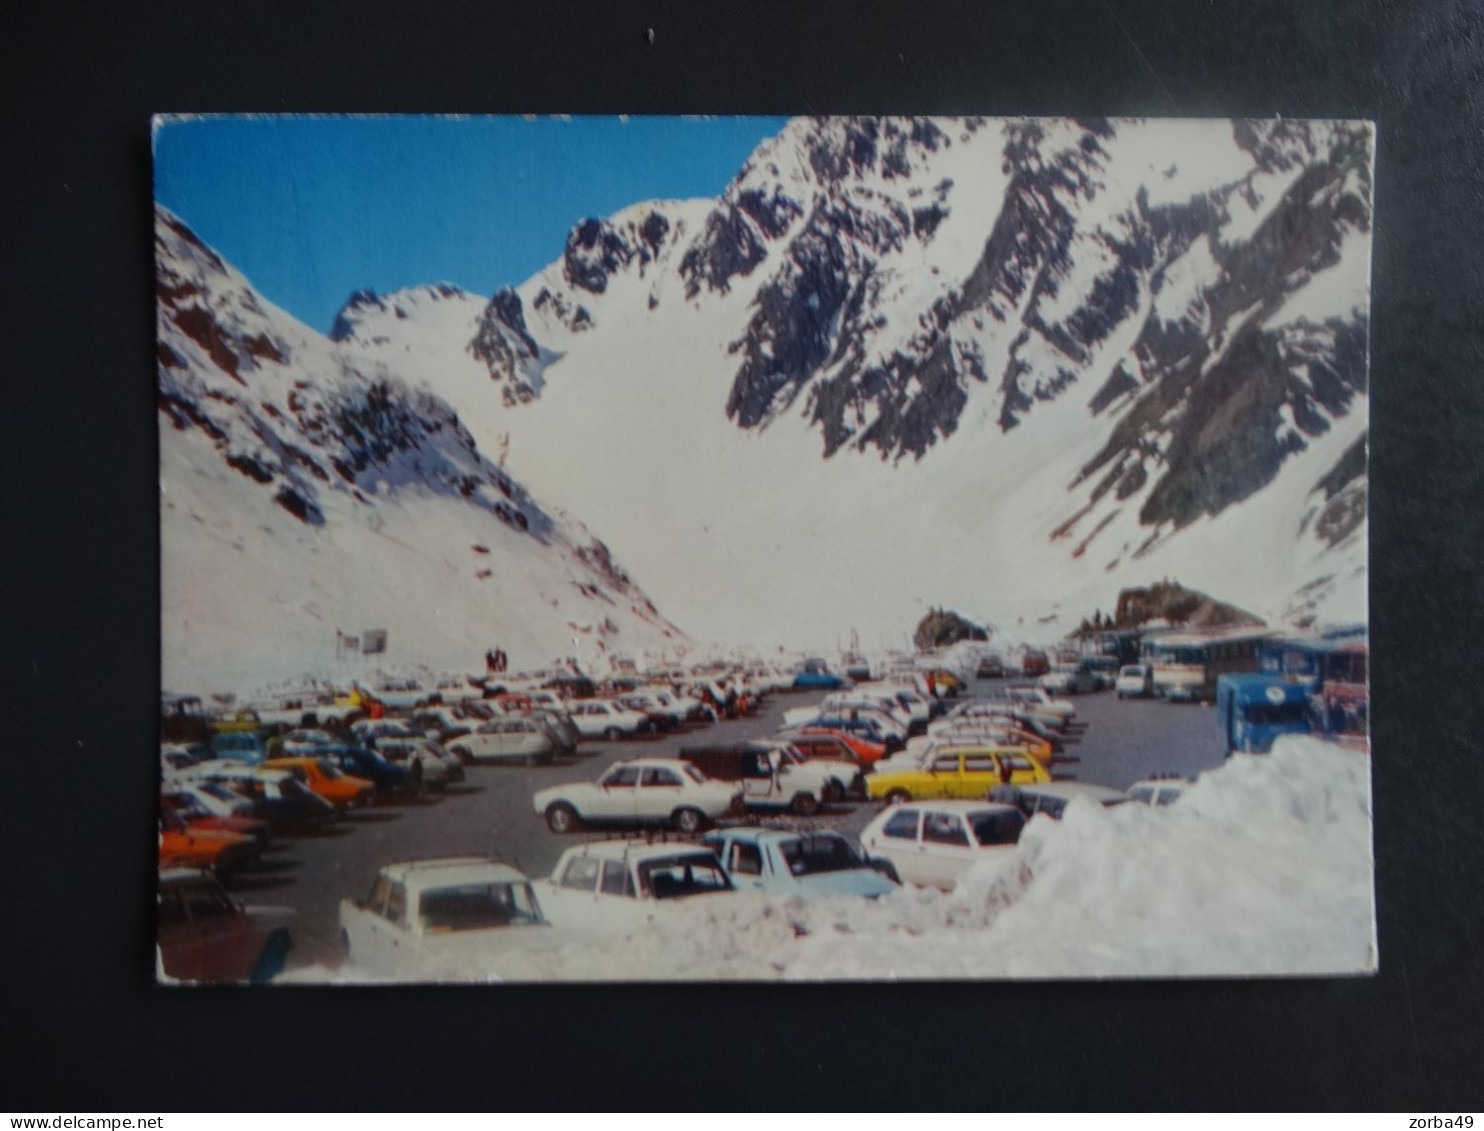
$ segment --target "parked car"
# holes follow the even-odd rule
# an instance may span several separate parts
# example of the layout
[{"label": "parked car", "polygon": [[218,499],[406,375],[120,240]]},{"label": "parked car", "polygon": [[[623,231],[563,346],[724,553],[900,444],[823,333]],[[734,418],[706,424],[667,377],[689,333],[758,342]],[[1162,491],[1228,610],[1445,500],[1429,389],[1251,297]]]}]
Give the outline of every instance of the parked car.
[{"label": "parked car", "polygon": [[463,760],[430,737],[421,739],[381,738],[376,741],[375,752],[392,764],[405,767],[416,777],[420,777],[424,788],[438,790],[450,784],[465,781],[466,775]]},{"label": "parked car", "polygon": [[310,728],[298,728],[283,736],[280,748],[282,756],[294,756],[315,755],[322,748],[334,745],[341,741],[326,730]]},{"label": "parked car", "polygon": [[583,699],[569,704],[567,711],[584,738],[601,738],[612,741],[627,737],[636,737],[648,732],[650,725],[647,715],[627,709],[613,702],[594,699]]},{"label": "parked car", "polygon": [[422,788],[422,773],[420,765],[395,764],[383,757],[377,752],[362,746],[336,744],[316,749],[316,756],[332,763],[347,775],[370,781],[378,795],[402,795],[420,793]]},{"label": "parked car", "polygon": [[[1056,750],[1051,743],[1037,735],[1011,724],[1008,720],[988,719],[962,720],[957,726],[911,740],[905,750],[891,760],[893,766],[906,755],[921,759],[929,750],[940,748],[978,746],[1016,749],[1050,770]],[[883,763],[878,768],[887,768]]]},{"label": "parked car", "polygon": [[222,830],[192,829],[182,817],[167,807],[162,807],[159,819],[158,859],[160,868],[184,867],[210,870],[219,875],[226,875],[258,861],[261,850],[261,844],[254,836]]},{"label": "parked car", "polygon": [[872,744],[880,745],[888,755],[905,747],[906,739],[905,731],[899,728],[888,729],[879,718],[868,712],[851,711],[843,714],[817,713],[790,726],[788,730],[821,728],[857,736]]},{"label": "parked car", "polygon": [[270,980],[283,970],[293,945],[291,933],[283,921],[287,914],[260,910],[249,911],[230,897],[211,874],[192,868],[166,868],[160,872],[157,896],[156,940],[159,968],[166,978],[182,981],[262,983]]},{"label": "parked car", "polygon": [[1189,780],[1175,774],[1159,775],[1136,782],[1126,790],[1126,796],[1130,801],[1160,807],[1172,804],[1180,799],[1185,788],[1190,784]]},{"label": "parked car", "polygon": [[[803,728],[788,734],[786,738],[805,760],[821,760],[852,765],[865,772],[884,755],[884,746],[866,743],[861,739],[820,728]],[[868,756],[862,756],[861,747],[866,749]]]},{"label": "parked car", "polygon": [[551,764],[556,750],[556,742],[545,724],[536,718],[518,715],[506,715],[484,724],[450,744],[449,749],[466,762],[490,761],[503,762],[518,762],[528,765]]},{"label": "parked car", "polygon": [[[162,807],[173,813],[184,821],[190,830],[205,830],[224,831],[252,837],[257,841],[260,850],[267,844],[269,833],[267,822],[247,814],[225,814],[216,812],[204,804],[199,795],[199,787],[183,786],[173,787],[167,784],[162,790],[160,797]],[[249,810],[252,806],[243,799]]]},{"label": "parked car", "polygon": [[846,686],[846,680],[830,671],[827,664],[822,659],[810,659],[800,665],[793,678],[792,687],[796,690],[835,689]]},{"label": "parked car", "polygon": [[230,759],[249,764],[260,764],[269,758],[268,741],[264,732],[242,730],[222,732],[213,735],[210,743],[213,757],[219,759]]},{"label": "parked car", "polygon": [[1022,657],[1021,667],[1022,675],[1026,678],[1033,678],[1047,673],[1050,669],[1049,659],[1044,651],[1032,649],[1025,652]]},{"label": "parked car", "polygon": [[991,654],[980,658],[976,668],[976,678],[984,679],[991,678],[1002,678],[1006,675],[1002,659],[997,654]]},{"label": "parked car", "polygon": [[440,693],[423,688],[416,679],[386,679],[374,684],[370,694],[386,707],[393,710],[411,710],[442,701]]},{"label": "parked car", "polygon": [[861,791],[862,775],[853,764],[804,760],[789,743],[753,742],[681,748],[681,757],[696,766],[711,780],[740,784],[745,805],[750,809],[788,809],[802,816],[814,815],[823,804],[843,798],[850,790]]},{"label": "parked car", "polygon": [[198,696],[162,693],[160,713],[160,739],[162,743],[187,744],[209,744],[212,731],[203,703]]},{"label": "parked car", "polygon": [[1011,701],[1017,703],[1025,710],[1033,714],[1052,720],[1058,720],[1064,724],[1076,716],[1076,706],[1067,700],[1055,697],[1042,686],[1033,685],[1010,685],[1004,689],[1003,694]]},{"label": "parked car", "polygon": [[1080,798],[1089,803],[1109,808],[1128,801],[1124,793],[1105,786],[1080,782],[1054,782],[1021,785],[997,785],[990,789],[987,800],[1012,805],[1021,811],[1027,818],[1040,814],[1059,821],[1069,804]]},{"label": "parked car", "polygon": [[1100,689],[1102,681],[1085,660],[1073,665],[1058,665],[1040,678],[1040,686],[1050,693],[1057,694],[1079,694],[1090,693]]},{"label": "parked car", "polygon": [[529,879],[512,867],[475,856],[393,864],[382,868],[365,898],[341,900],[339,907],[341,942],[348,958],[360,968],[392,975],[435,975],[441,968],[498,970],[499,958],[524,945],[546,943],[548,939],[532,937],[549,926]]},{"label": "parked car", "polygon": [[933,749],[919,767],[888,770],[879,769],[867,779],[868,796],[874,799],[884,799],[890,804],[915,798],[983,798],[995,784],[1015,784],[1051,781],[1050,772],[1033,759],[1011,748],[973,747]]},{"label": "parked car", "polygon": [[572,846],[561,855],[549,879],[535,885],[553,924],[563,934],[602,936],[641,930],[684,900],[733,892],[735,888],[712,849],[701,845],[656,843],[632,840],[609,840]]},{"label": "parked car", "polygon": [[662,704],[654,696],[644,693],[634,692],[617,697],[615,701],[625,708],[643,713],[649,718],[651,729],[657,731],[671,731],[683,726],[686,721],[684,712],[674,707]]},{"label": "parked car", "polygon": [[625,760],[614,764],[595,782],[572,783],[543,789],[533,796],[534,812],[543,816],[552,832],[563,833],[573,831],[585,823],[628,824],[670,824],[680,832],[697,833],[707,821],[742,810],[742,791],[733,784],[710,780],[691,763],[675,759],[650,758]]},{"label": "parked car", "polygon": [[1119,671],[1114,685],[1117,696],[1121,699],[1129,697],[1144,697],[1153,694],[1152,666],[1145,664],[1133,664],[1122,667]]},{"label": "parked car", "polygon": [[965,870],[988,854],[1006,852],[1017,843],[1026,818],[1020,811],[1010,806],[979,801],[940,801],[889,806],[866,826],[861,835],[862,846],[870,856],[888,861],[902,882],[951,890]]},{"label": "parked car", "polygon": [[801,898],[807,900],[839,896],[879,897],[898,885],[881,870],[873,867],[843,835],[832,831],[799,832],[757,828],[731,828],[707,834],[701,841],[715,852],[734,886],[741,890],[756,890],[769,895]]},{"label": "parked car", "polygon": [[304,782],[310,789],[324,798],[342,813],[354,808],[370,805],[374,799],[376,788],[373,782],[361,777],[348,775],[327,759],[311,757],[273,759],[263,764],[269,768],[302,771]]},{"label": "parked car", "polygon": [[1097,684],[1094,690],[1101,691],[1113,688],[1120,669],[1118,661],[1114,656],[1090,656],[1083,661],[1095,677]]},{"label": "parked car", "polygon": [[331,820],[338,815],[332,804],[310,789],[295,771],[271,769],[227,761],[219,761],[194,767],[193,773],[202,781],[226,784],[253,802],[256,814],[269,822],[271,826],[310,826]]}]

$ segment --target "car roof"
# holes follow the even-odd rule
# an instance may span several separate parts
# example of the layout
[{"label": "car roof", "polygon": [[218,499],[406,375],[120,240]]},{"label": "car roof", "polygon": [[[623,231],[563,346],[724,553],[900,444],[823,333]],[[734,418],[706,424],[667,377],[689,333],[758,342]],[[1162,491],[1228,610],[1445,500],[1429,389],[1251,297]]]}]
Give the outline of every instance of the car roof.
[{"label": "car roof", "polygon": [[692,841],[648,841],[631,839],[595,841],[573,846],[563,852],[562,861],[577,856],[591,856],[599,858],[640,862],[650,859],[674,856],[678,854],[695,854],[714,855],[709,847]]},{"label": "car roof", "polygon": [[706,839],[714,839],[751,841],[756,843],[777,842],[804,837],[815,837],[826,836],[845,840],[849,839],[836,830],[824,829],[786,829],[743,827],[731,827],[717,830],[708,834]]},{"label": "car roof", "polygon": [[890,806],[883,811],[883,816],[896,808],[907,808],[964,814],[984,811],[1020,813],[1018,809],[1008,804],[978,800],[954,799],[917,799],[903,802],[900,806]]},{"label": "car roof", "polygon": [[384,867],[381,873],[394,882],[402,884],[410,890],[421,891],[435,888],[484,883],[525,883],[528,879],[523,873],[510,866],[479,857],[452,857],[392,864]]}]

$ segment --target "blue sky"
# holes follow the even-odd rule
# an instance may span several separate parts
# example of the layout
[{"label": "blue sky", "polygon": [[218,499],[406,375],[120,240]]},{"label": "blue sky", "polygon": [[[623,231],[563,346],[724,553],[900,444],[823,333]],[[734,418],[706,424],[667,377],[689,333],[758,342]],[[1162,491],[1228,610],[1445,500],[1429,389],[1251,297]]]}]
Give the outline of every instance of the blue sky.
[{"label": "blue sky", "polygon": [[604,216],[639,200],[718,195],[760,141],[778,132],[785,118],[587,118],[561,119],[400,117],[393,118],[223,117],[165,122],[155,133],[155,196],[252,280],[267,298],[323,332],[352,291],[366,287],[380,292],[447,280],[479,295],[519,283],[561,255],[568,229],[585,216]]}]

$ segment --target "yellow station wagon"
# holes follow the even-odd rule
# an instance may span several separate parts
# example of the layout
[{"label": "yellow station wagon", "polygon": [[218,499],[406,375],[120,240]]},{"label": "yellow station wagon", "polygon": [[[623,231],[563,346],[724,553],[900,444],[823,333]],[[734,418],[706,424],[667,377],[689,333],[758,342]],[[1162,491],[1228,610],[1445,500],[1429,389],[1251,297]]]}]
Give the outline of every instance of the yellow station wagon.
[{"label": "yellow station wagon", "polygon": [[919,767],[876,773],[867,778],[868,796],[892,803],[915,798],[944,798],[983,799],[991,788],[1003,784],[1024,784],[1050,782],[1052,776],[1044,766],[1020,751],[1002,748],[967,747],[940,749],[931,752]]}]

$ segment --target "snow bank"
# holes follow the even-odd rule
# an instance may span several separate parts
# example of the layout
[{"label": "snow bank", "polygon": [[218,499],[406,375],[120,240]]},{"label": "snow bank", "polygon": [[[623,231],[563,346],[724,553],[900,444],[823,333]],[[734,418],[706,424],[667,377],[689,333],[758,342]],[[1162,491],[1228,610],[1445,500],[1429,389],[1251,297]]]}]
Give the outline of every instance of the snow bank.
[{"label": "snow bank", "polygon": [[[694,900],[648,930],[595,947],[567,946],[505,957],[497,966],[500,980],[620,980],[1133,977],[1367,974],[1376,970],[1368,755],[1300,736],[1281,740],[1269,756],[1238,756],[1188,789],[1178,804],[1159,809],[1129,804],[1109,810],[1074,801],[1062,822],[1033,818],[1016,850],[975,866],[951,894],[905,888],[876,902],[837,900],[806,905],[740,896]],[[438,972],[467,980],[494,981],[490,969]],[[335,980],[360,981],[354,972],[341,971]]]}]

